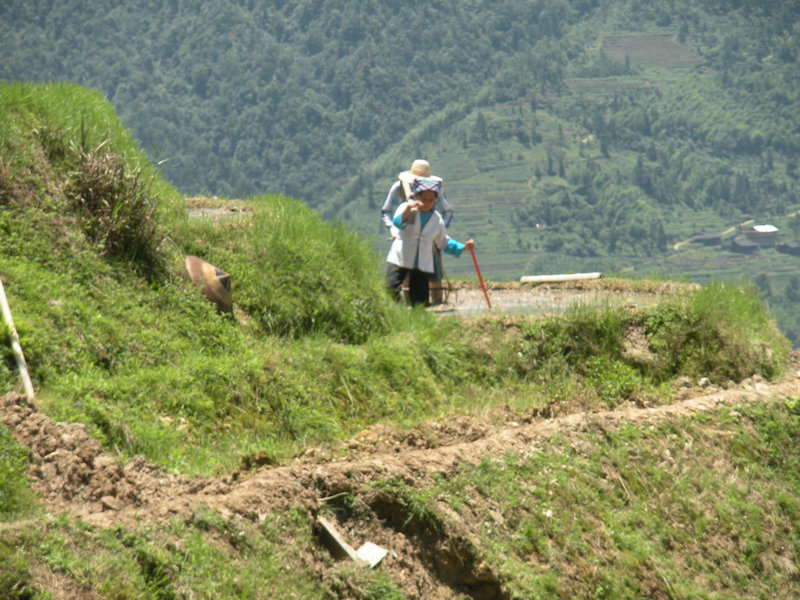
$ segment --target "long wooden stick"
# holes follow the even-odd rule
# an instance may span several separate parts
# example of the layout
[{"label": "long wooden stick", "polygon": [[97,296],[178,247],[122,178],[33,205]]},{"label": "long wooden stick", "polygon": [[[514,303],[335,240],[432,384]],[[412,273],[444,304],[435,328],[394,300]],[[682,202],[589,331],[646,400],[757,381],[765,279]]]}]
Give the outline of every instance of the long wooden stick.
[{"label": "long wooden stick", "polygon": [[477,261],[475,256],[474,249],[469,250],[471,251],[473,262],[485,297],[489,309],[491,309],[491,305],[481,274]]},{"label": "long wooden stick", "polygon": [[12,317],[1,279],[0,280],[0,304],[4,320],[8,326],[10,333],[12,350],[14,353],[27,400],[32,403],[34,399],[34,390],[30,379],[17,332],[14,326]]}]

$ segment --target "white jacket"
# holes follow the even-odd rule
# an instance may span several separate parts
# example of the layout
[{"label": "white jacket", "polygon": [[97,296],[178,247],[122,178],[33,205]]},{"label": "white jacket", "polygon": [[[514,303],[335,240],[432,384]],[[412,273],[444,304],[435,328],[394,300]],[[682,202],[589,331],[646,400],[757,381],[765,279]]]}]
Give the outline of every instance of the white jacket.
[{"label": "white jacket", "polygon": [[[413,224],[406,224],[406,228],[398,230],[398,236],[392,243],[386,261],[404,268],[413,269],[417,257],[417,268],[424,272],[431,273],[435,272],[433,254],[433,243],[442,251],[447,245],[449,240],[442,217],[437,211],[432,210],[431,215],[424,228],[420,232],[421,217],[419,212]],[[395,218],[403,213],[408,203],[404,201],[393,214]]]}]

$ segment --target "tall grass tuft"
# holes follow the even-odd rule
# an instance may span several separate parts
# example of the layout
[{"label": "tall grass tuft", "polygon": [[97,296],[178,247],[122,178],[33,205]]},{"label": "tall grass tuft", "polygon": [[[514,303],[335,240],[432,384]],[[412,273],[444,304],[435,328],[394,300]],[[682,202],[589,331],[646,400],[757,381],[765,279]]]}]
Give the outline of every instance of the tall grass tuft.
[{"label": "tall grass tuft", "polygon": [[56,174],[61,177],[74,168],[75,149],[88,153],[103,143],[124,161],[129,171],[141,173],[141,179],[150,181],[151,194],[159,198],[158,209],[160,214],[172,218],[183,203],[176,191],[159,173],[132,137],[131,132],[123,126],[113,108],[98,91],[67,83],[53,83],[33,84],[21,82],[0,83],[0,153],[4,158],[7,169],[17,184],[25,180],[35,182],[40,192],[50,183],[42,176]]},{"label": "tall grass tuft", "polygon": [[166,217],[174,218],[179,195],[161,177],[122,125],[111,107],[98,92],[67,84],[36,84],[13,83],[0,85],[0,203],[18,214],[13,218],[41,222],[36,226],[50,231],[60,244],[73,235],[68,220],[70,211],[79,217],[84,235],[106,258],[125,259],[146,273],[153,274],[161,269],[158,250],[163,228],[157,225]]},{"label": "tall grass tuft", "polygon": [[92,242],[98,244],[102,255],[112,258],[122,258],[142,266],[151,271],[160,263],[157,250],[162,236],[154,218],[157,198],[151,198],[150,191],[153,177],[144,177],[141,168],[128,166],[123,158],[108,149],[108,140],[104,140],[90,152],[72,145],[78,167],[69,173],[69,181],[65,192],[71,207],[79,217],[83,230]]}]

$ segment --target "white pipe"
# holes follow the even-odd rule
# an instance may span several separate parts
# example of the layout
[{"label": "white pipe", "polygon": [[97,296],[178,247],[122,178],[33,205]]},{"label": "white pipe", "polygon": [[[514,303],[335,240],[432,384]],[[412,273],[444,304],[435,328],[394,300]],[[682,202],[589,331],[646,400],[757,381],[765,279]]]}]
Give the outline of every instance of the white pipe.
[{"label": "white pipe", "polygon": [[4,320],[7,324],[10,331],[12,349],[14,353],[27,400],[32,403],[34,399],[34,390],[29,375],[17,332],[14,326],[12,317],[1,279],[0,280],[0,303]]},{"label": "white pipe", "polygon": [[603,275],[599,272],[593,272],[591,273],[557,274],[550,275],[530,276],[524,276],[520,278],[520,282],[544,283],[549,282],[557,282],[598,279]]}]

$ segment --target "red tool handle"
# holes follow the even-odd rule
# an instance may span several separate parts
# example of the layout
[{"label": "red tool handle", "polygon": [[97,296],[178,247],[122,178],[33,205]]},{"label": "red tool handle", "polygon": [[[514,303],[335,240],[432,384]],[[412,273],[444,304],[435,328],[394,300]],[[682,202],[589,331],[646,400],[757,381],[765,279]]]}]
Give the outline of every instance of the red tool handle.
[{"label": "red tool handle", "polygon": [[488,306],[491,310],[491,304],[485,287],[477,261],[475,256],[474,249],[470,249],[472,256],[473,261],[480,283],[482,289]]}]

